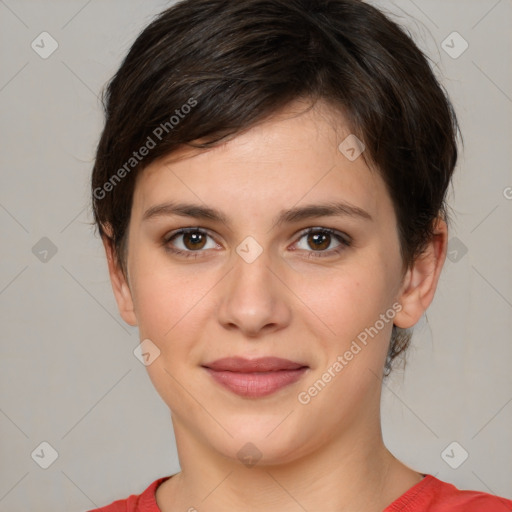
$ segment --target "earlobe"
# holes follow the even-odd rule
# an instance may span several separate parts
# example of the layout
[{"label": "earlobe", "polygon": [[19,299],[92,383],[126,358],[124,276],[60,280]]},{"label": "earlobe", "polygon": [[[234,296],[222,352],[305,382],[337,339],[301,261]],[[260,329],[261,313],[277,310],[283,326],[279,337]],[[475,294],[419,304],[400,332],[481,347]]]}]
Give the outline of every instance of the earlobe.
[{"label": "earlobe", "polygon": [[394,323],[397,327],[409,328],[415,325],[432,302],[446,256],[448,232],[446,223],[440,217],[436,223],[433,237],[424,253],[418,257],[411,268],[409,268],[404,278],[398,301],[402,307],[401,311],[395,316]]},{"label": "earlobe", "polygon": [[105,237],[102,239],[105,250],[108,264],[108,269],[112,287],[117,304],[119,312],[125,322],[132,326],[136,326],[137,323],[131,291],[126,278],[122,270],[118,265],[113,245],[110,239]]}]

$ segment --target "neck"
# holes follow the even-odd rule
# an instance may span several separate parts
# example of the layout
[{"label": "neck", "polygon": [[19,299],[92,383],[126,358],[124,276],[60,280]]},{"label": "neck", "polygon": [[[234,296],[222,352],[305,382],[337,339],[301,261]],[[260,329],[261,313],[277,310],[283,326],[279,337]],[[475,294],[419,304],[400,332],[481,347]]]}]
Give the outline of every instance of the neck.
[{"label": "neck", "polygon": [[398,461],[384,446],[380,429],[380,422],[350,435],[346,433],[301,457],[280,464],[245,466],[238,461],[220,455],[209,446],[202,444],[173,416],[174,427],[182,471],[159,487],[157,494],[157,502],[162,512],[169,512],[176,509],[191,510],[195,507],[204,510],[250,510],[255,512],[315,510],[322,504],[322,511],[380,512],[407,490],[421,480],[421,476]]}]

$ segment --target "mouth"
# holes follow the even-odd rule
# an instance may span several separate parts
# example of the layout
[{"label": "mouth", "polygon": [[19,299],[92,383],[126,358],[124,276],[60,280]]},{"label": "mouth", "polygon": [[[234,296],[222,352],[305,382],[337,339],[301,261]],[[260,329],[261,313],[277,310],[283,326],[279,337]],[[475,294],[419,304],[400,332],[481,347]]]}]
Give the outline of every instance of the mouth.
[{"label": "mouth", "polygon": [[231,357],[217,360],[201,366],[208,372],[215,382],[240,396],[254,398],[267,396],[301,379],[309,367],[301,363],[275,357],[266,357],[251,360],[239,357]]}]

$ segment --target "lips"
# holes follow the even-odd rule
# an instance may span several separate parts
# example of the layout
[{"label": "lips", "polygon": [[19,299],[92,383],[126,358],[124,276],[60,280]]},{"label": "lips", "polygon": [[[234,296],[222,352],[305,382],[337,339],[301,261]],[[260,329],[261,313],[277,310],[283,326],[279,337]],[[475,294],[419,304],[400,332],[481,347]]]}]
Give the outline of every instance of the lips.
[{"label": "lips", "polygon": [[205,364],[204,366],[213,370],[220,371],[226,371],[246,373],[255,372],[263,372],[287,370],[296,370],[307,365],[285,359],[274,357],[265,357],[251,360],[240,357],[230,357],[221,359]]},{"label": "lips", "polygon": [[231,357],[217,360],[203,365],[214,381],[236,394],[244,397],[255,398],[269,395],[299,380],[307,370],[308,366],[290,360],[274,357],[266,357],[251,360],[239,357]]}]

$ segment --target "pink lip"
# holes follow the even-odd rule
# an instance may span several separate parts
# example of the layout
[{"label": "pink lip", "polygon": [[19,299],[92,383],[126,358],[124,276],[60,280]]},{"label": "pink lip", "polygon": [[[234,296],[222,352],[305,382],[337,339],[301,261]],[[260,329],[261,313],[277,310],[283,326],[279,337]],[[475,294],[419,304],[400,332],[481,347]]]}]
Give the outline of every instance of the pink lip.
[{"label": "pink lip", "polygon": [[308,368],[303,364],[280,358],[268,357],[250,360],[239,357],[232,357],[217,360],[203,365],[213,378],[217,382],[238,395],[248,397],[260,397],[269,395],[290,384],[299,380]]}]

